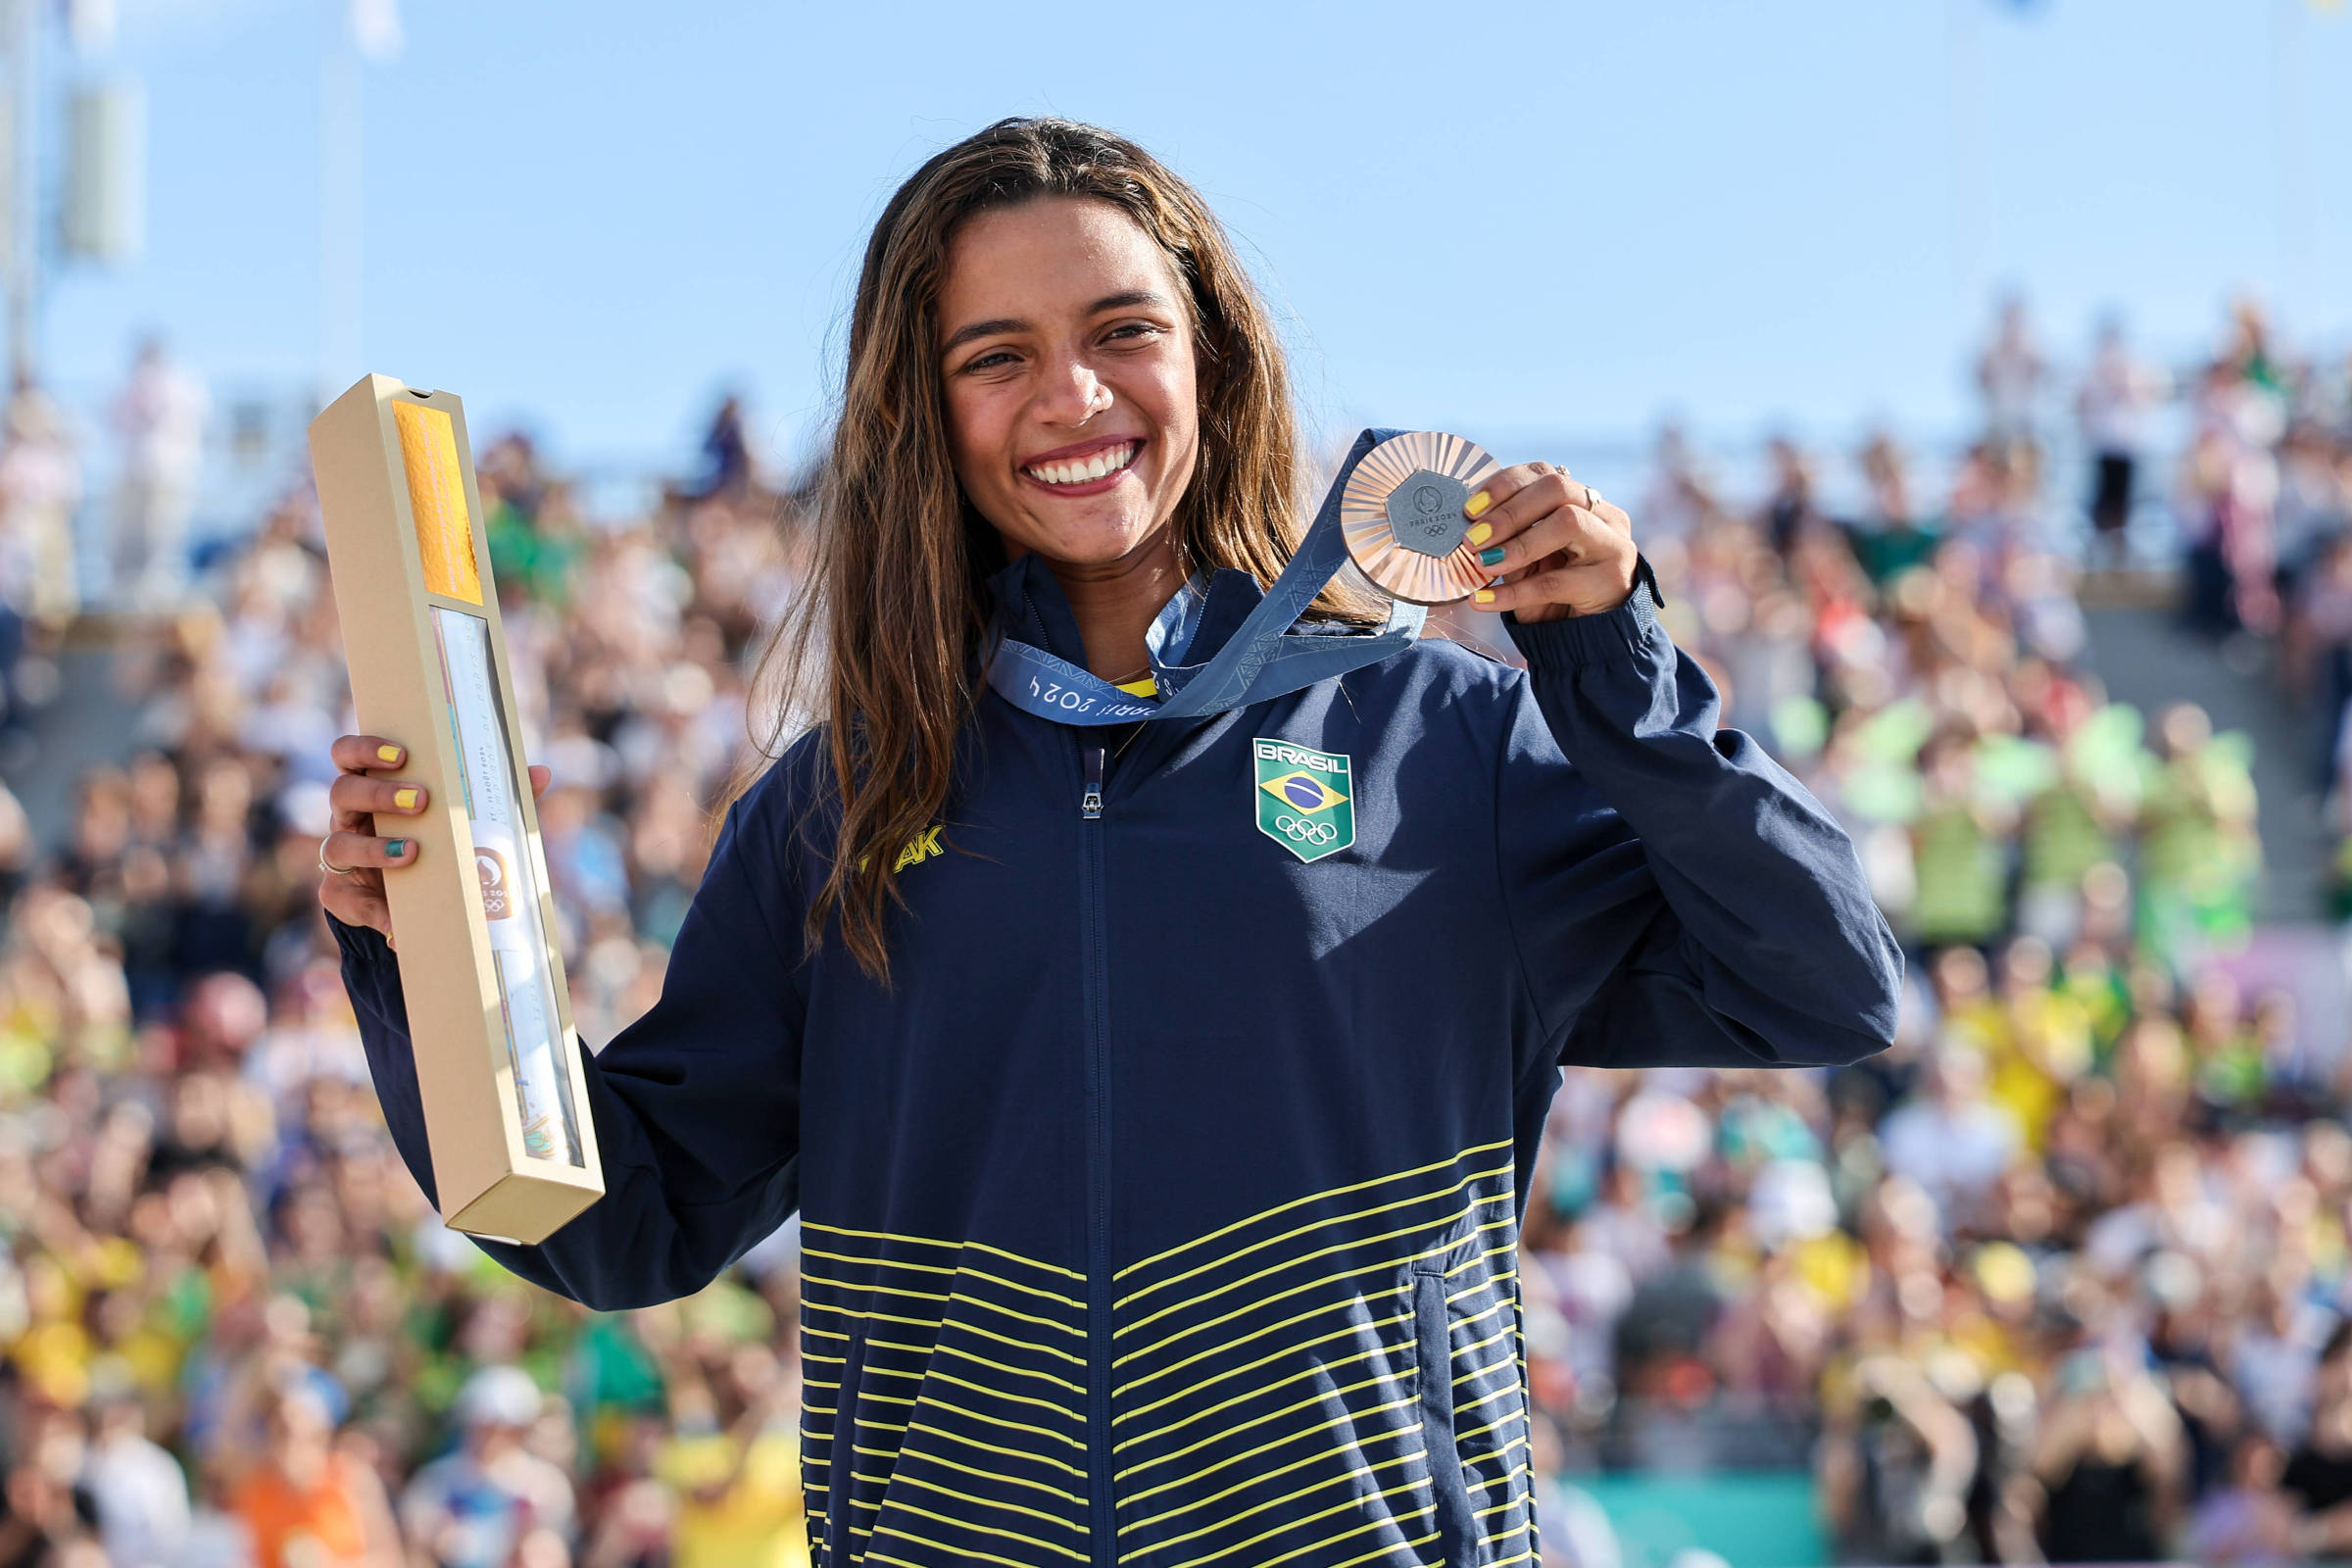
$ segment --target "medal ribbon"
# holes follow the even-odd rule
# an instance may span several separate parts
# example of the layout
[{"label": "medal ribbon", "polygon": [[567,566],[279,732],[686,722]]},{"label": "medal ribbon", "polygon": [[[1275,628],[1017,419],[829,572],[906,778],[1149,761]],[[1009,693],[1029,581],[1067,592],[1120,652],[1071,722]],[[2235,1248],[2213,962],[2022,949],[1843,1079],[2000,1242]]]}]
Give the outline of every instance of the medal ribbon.
[{"label": "medal ribbon", "polygon": [[1428,613],[1423,607],[1393,600],[1388,622],[1373,632],[1293,632],[1292,627],[1349,558],[1340,520],[1343,491],[1356,466],[1374,447],[1399,432],[1371,428],[1359,434],[1290,563],[1222,648],[1203,663],[1186,662],[1206,597],[1200,583],[1189,584],[1175,595],[1147,631],[1147,648],[1159,698],[1140,698],[1032,644],[1002,638],[986,671],[989,683],[1007,703],[1042,717],[1077,726],[1207,716],[1282,696],[1385,658],[1414,642]]}]

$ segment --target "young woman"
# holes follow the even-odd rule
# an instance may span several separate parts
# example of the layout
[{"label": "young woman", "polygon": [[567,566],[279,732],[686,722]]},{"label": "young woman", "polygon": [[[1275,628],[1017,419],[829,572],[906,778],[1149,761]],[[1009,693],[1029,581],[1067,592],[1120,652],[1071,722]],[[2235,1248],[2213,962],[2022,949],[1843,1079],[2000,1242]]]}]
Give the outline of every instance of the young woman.
[{"label": "young woman", "polygon": [[[1881,1049],[1893,1030],[1900,958],[1847,843],[1826,812],[1744,734],[1718,730],[1715,690],[1666,637],[1625,515],[1549,464],[1502,469],[1467,507],[1529,672],[1431,640],[1284,695],[1199,716],[1082,728],[1034,714],[985,685],[987,665],[1014,639],[1145,696],[1167,677],[1150,629],[1180,594],[1198,660],[1228,643],[1290,554],[1298,450],[1277,340],[1220,227],[1192,188],[1120,137],[1067,122],[1006,121],[934,157],[896,193],[866,247],[826,480],[819,588],[782,647],[800,709],[820,720],[730,805],[656,1005],[585,1064],[610,1193],[543,1246],[489,1248],[514,1272],[601,1308],[691,1293],[798,1208],[805,1222],[805,1477],[820,1564],[1500,1564],[1537,1559],[1513,1254],[1530,1166],[1562,1065],[1843,1063]],[[323,887],[388,1121],[418,1181],[432,1181],[380,879],[410,861],[397,822],[426,805],[394,740],[343,736]],[[1351,633],[1328,604],[1300,633]]]}]

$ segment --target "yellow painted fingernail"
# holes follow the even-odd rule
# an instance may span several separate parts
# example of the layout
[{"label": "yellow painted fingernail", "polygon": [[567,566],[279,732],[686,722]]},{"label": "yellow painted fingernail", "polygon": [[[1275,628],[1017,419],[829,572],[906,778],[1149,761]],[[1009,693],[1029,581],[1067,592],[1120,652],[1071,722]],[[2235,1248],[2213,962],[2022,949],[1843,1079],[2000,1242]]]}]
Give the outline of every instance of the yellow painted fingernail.
[{"label": "yellow painted fingernail", "polygon": [[1463,509],[1466,515],[1474,518],[1482,514],[1492,503],[1491,494],[1482,489],[1470,498]]},{"label": "yellow painted fingernail", "polygon": [[380,745],[378,751],[379,760],[385,762],[397,762],[402,755],[401,748],[390,744]]},{"label": "yellow painted fingernail", "polygon": [[1465,535],[1466,542],[1473,547],[1483,545],[1493,532],[1492,525],[1479,523],[1471,527]]},{"label": "yellow painted fingernail", "polygon": [[416,788],[404,788],[396,792],[394,800],[397,808],[403,809],[415,808],[419,794]]},{"label": "yellow painted fingernail", "polygon": [[1481,589],[1477,591],[1474,596],[1475,602],[1482,604],[1492,603],[1495,596],[1493,591]]}]

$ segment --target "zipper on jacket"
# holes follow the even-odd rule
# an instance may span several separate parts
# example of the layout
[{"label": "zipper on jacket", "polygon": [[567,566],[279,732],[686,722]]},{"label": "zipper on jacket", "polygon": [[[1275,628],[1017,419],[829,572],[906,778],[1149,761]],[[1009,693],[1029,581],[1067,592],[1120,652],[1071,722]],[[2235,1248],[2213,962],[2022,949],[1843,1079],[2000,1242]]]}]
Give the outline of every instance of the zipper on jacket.
[{"label": "zipper on jacket", "polygon": [[1080,870],[1080,962],[1086,1058],[1089,1372],[1087,1425],[1092,1561],[1107,1565],[1116,1561],[1115,1516],[1111,1494],[1110,1396],[1111,1349],[1109,1242],[1109,1038],[1107,995],[1103,831],[1101,826],[1105,747],[1081,738],[1083,780]]}]

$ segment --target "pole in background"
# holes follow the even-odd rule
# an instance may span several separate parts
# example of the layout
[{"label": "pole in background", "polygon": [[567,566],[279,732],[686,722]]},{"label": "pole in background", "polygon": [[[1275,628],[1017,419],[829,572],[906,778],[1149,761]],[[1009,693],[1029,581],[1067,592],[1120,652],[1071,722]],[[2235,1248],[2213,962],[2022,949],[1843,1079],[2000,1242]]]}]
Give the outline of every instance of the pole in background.
[{"label": "pole in background", "polygon": [[10,130],[7,200],[10,359],[13,386],[33,385],[38,372],[37,332],[40,278],[39,239],[40,227],[38,173],[38,0],[10,0],[7,78]]},{"label": "pole in background", "polygon": [[2312,297],[2314,238],[2312,160],[2310,154],[2304,51],[2305,0],[2273,0],[2270,30],[2273,56],[2276,154],[2275,171],[2278,254],[2278,324],[2282,332],[2297,320],[2297,312],[2317,303]]},{"label": "pole in background", "polygon": [[117,81],[75,88],[69,101],[67,122],[67,164],[61,236],[66,257],[112,266],[123,265],[135,259],[143,247],[144,174],[144,98],[136,84]]},{"label": "pole in background", "polygon": [[[0,174],[6,178],[0,213],[6,226],[0,244],[7,284],[10,367],[14,387],[31,386],[39,379],[42,290],[45,286],[42,114],[52,100],[42,91],[42,0],[5,0],[5,101],[0,103]],[[117,265],[134,259],[143,241],[144,178],[144,100],[136,84],[121,81],[76,87],[67,101],[65,188],[58,215],[65,257]],[[74,51],[85,57],[102,54],[113,42],[116,19],[114,0],[66,0],[60,11]]]},{"label": "pole in background", "polygon": [[1988,298],[1993,214],[1992,181],[1988,141],[1985,71],[1980,10],[1983,0],[1947,0],[1948,91],[1951,150],[1951,212],[1954,281],[1962,335],[1973,333]]},{"label": "pole in background", "polygon": [[339,27],[320,64],[320,184],[319,401],[322,405],[341,384],[357,377],[349,368],[360,362],[361,235],[360,230],[361,135],[360,75],[351,43]]},{"label": "pole in background", "polygon": [[64,0],[69,38],[74,51],[85,56],[104,54],[112,45],[117,29],[118,12],[115,0]]},{"label": "pole in background", "polygon": [[396,0],[348,0],[341,27],[336,28],[320,65],[320,301],[318,403],[322,406],[365,371],[362,333],[364,307],[363,188],[364,180],[363,61],[383,64],[398,58],[403,40]]}]

